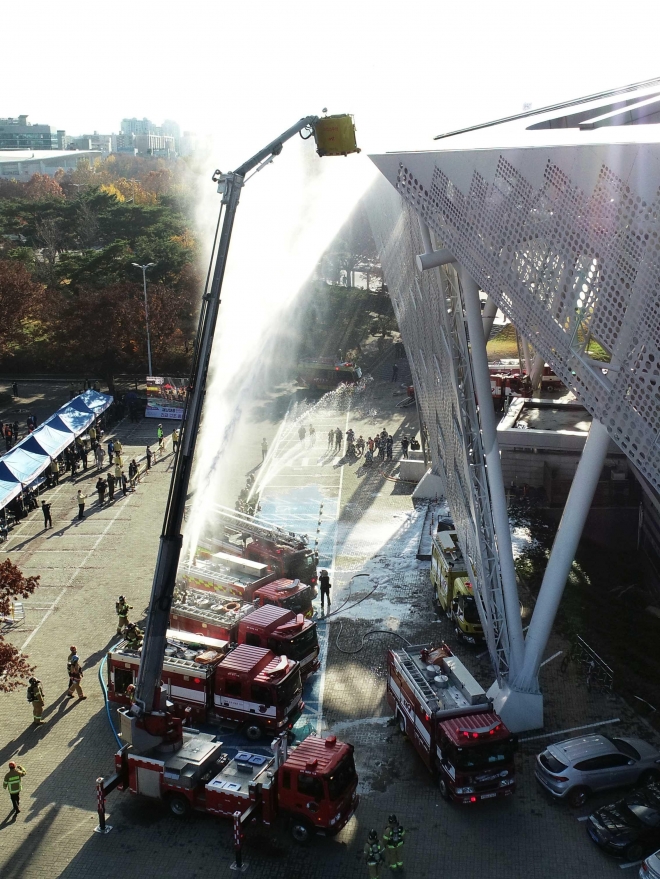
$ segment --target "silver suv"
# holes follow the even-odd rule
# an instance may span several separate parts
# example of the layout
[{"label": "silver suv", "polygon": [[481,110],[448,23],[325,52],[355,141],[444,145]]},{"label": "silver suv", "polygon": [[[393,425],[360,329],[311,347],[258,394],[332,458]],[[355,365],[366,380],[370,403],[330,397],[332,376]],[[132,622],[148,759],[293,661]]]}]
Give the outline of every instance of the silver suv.
[{"label": "silver suv", "polygon": [[610,737],[596,734],[572,738],[550,745],[541,753],[537,755],[535,773],[537,779],[554,797],[567,799],[572,806],[578,807],[584,804],[592,792],[638,783],[646,784],[660,779],[660,751],[641,739],[625,737]]}]

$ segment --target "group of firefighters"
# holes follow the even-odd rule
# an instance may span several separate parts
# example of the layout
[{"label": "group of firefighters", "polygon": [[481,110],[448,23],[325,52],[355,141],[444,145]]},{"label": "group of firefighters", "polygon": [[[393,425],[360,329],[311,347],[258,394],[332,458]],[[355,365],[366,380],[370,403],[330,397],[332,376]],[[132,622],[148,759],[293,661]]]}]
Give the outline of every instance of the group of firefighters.
[{"label": "group of firefighters", "polygon": [[379,839],[377,831],[373,828],[369,833],[364,849],[364,856],[367,864],[369,879],[376,879],[380,876],[383,863],[393,871],[403,870],[403,848],[405,836],[405,830],[399,823],[396,815],[391,814],[388,819],[388,823],[382,835],[382,844]]}]

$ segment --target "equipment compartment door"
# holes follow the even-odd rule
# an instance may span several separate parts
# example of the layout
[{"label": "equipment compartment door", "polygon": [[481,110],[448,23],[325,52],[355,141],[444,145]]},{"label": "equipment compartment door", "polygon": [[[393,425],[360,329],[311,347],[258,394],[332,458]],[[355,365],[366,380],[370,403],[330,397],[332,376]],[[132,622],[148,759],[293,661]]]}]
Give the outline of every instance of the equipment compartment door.
[{"label": "equipment compartment door", "polygon": [[137,767],[137,792],[143,795],[156,798],[160,798],[161,793],[160,786],[160,771],[150,769],[143,767]]}]

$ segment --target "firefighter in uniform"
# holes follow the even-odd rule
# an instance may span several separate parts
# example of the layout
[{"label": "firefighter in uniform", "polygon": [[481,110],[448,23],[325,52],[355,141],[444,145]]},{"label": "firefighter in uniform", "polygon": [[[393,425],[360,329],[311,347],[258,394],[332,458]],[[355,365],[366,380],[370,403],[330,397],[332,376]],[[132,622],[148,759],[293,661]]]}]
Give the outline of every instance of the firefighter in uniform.
[{"label": "firefighter in uniform", "polygon": [[129,623],[126,628],[125,637],[129,649],[136,650],[141,647],[143,638],[143,631],[137,627],[136,623]]},{"label": "firefighter in uniform", "polygon": [[19,764],[12,761],[8,763],[9,770],[5,775],[3,783],[3,787],[9,791],[13,809],[16,814],[20,813],[20,793],[22,789],[22,779],[26,774],[26,770]]},{"label": "firefighter in uniform", "polygon": [[128,617],[129,610],[133,608],[127,604],[123,595],[120,595],[116,604],[116,612],[118,617],[117,634],[121,634],[124,628],[129,624]]},{"label": "firefighter in uniform", "polygon": [[70,653],[67,658],[67,673],[70,672],[74,657],[77,656],[77,647],[74,645],[70,645]]},{"label": "firefighter in uniform", "polygon": [[39,679],[32,677],[29,680],[29,684],[27,692],[27,700],[32,704],[33,712],[33,722],[36,724],[41,724],[45,722],[42,717],[44,706],[44,693]]},{"label": "firefighter in uniform", "polygon": [[402,850],[404,843],[405,830],[401,826],[398,821],[396,815],[391,814],[388,819],[388,824],[383,833],[383,842],[385,850],[386,863],[392,871],[403,869]]},{"label": "firefighter in uniform", "polygon": [[380,870],[383,859],[383,848],[379,841],[377,831],[373,828],[369,833],[368,840],[364,848],[364,853],[368,869],[368,873],[369,879],[377,879],[380,875]]},{"label": "firefighter in uniform", "polygon": [[324,610],[325,601],[327,600],[328,608],[329,613],[331,604],[330,593],[331,585],[329,575],[327,570],[323,569],[320,574],[319,581],[320,585],[321,607],[322,613]]}]

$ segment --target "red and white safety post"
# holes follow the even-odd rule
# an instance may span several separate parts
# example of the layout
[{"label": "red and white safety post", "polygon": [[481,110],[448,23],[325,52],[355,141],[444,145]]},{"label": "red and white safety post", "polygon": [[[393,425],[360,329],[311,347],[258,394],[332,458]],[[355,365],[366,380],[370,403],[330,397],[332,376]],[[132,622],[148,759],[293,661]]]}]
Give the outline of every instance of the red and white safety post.
[{"label": "red and white safety post", "polygon": [[234,846],[235,848],[235,861],[230,867],[231,871],[246,872],[248,864],[243,861],[242,852],[242,842],[243,836],[241,824],[241,817],[242,813],[236,810],[233,814]]},{"label": "red and white safety post", "polygon": [[112,825],[106,825],[105,816],[105,799],[104,780],[102,777],[96,779],[97,795],[97,807],[99,818],[99,824],[94,830],[95,833],[108,834],[112,829]]}]

